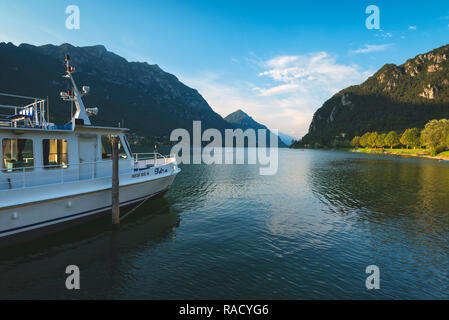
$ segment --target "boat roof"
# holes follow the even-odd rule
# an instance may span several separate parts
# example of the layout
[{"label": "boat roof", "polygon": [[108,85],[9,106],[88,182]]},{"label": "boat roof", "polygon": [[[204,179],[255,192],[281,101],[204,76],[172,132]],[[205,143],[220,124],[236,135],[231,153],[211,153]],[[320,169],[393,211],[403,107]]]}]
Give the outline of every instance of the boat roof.
[{"label": "boat roof", "polygon": [[94,131],[107,131],[111,132],[120,133],[129,131],[129,128],[114,127],[98,126],[75,126],[75,130],[72,130],[71,125],[69,125],[65,128],[62,126],[58,126],[46,128],[36,127],[10,127],[6,126],[4,127],[0,126],[0,131],[4,130],[5,131],[11,131],[20,132],[24,131],[31,132],[43,132],[48,133],[52,132],[57,133],[65,133],[75,131],[81,131],[85,132]]}]

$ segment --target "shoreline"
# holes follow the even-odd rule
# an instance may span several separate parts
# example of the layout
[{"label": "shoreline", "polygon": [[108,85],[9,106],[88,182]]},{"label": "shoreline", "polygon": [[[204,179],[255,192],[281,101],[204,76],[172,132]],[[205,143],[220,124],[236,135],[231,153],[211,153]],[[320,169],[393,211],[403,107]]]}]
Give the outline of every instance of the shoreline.
[{"label": "shoreline", "polygon": [[412,153],[403,153],[399,151],[401,149],[398,149],[398,152],[390,151],[387,152],[383,151],[376,152],[376,151],[372,149],[368,150],[358,149],[350,149],[349,152],[358,153],[373,154],[386,155],[393,156],[410,157],[428,159],[436,160],[441,161],[449,161],[449,156],[440,155],[432,156],[428,154]]}]

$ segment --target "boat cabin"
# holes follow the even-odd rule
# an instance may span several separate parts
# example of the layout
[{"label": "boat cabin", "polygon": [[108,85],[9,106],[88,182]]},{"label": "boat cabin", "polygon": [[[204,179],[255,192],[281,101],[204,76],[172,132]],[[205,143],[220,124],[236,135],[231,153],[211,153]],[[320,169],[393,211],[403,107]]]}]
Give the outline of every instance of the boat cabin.
[{"label": "boat cabin", "polygon": [[98,108],[85,108],[81,98],[91,90],[88,86],[82,86],[82,92],[78,90],[72,75],[75,70],[69,63],[70,57],[66,56],[66,73],[65,77],[71,81],[73,90],[60,93],[62,99],[75,104],[76,110],[70,122],[64,125],[56,125],[49,122],[48,111],[48,101],[44,99],[0,93],[0,99],[4,98],[7,102],[17,99],[23,104],[0,104],[0,190],[32,187],[34,186],[99,178],[111,176],[112,166],[110,137],[119,136],[119,166],[120,174],[165,163],[165,158],[154,154],[152,160],[148,156],[146,161],[139,161],[139,155],[132,154],[125,135],[127,129],[121,128],[93,126],[90,121],[89,116],[98,114]]},{"label": "boat cabin", "polygon": [[133,164],[133,157],[125,135],[126,129],[91,126],[78,126],[74,123],[71,129],[37,128],[14,126],[0,126],[0,155],[1,159],[0,184],[0,190],[27,187],[46,184],[99,178],[111,175],[112,162],[111,157],[111,135],[120,137],[119,146],[119,156],[120,168],[127,168],[131,171]]}]

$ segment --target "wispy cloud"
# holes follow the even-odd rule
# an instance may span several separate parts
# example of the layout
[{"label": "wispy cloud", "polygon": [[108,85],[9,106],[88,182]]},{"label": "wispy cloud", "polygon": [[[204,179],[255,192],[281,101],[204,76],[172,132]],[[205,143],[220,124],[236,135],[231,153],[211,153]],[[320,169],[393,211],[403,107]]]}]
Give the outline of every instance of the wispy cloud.
[{"label": "wispy cloud", "polygon": [[411,30],[417,30],[417,26],[411,25],[413,26],[409,26],[408,29]]},{"label": "wispy cloud", "polygon": [[[342,64],[337,63],[337,58],[325,52],[320,52],[303,56],[280,56],[266,61],[265,66],[268,70],[259,73],[259,76],[267,76],[276,82],[283,84],[274,86],[269,89],[274,94],[283,93],[293,88],[297,89],[296,91],[302,94],[318,90],[326,95],[335,93],[346,86],[352,84],[357,83],[369,76],[370,72],[360,71],[360,67],[354,64],[350,65]],[[266,95],[269,90],[260,90],[260,93]]]},{"label": "wispy cloud", "polygon": [[260,122],[265,124],[272,129],[276,129],[296,137],[301,137],[307,132],[314,113],[322,104],[334,94],[348,86],[361,83],[369,77],[374,72],[365,70],[354,64],[342,64],[337,62],[337,57],[325,52],[320,52],[304,55],[291,55],[277,56],[265,61],[254,59],[257,63],[259,82],[264,85],[246,82],[228,84],[218,74],[210,73],[204,73],[195,77],[181,77],[182,81],[198,90],[210,104],[214,110],[224,116],[238,109],[242,109]]},{"label": "wispy cloud", "polygon": [[384,39],[392,38],[393,37],[393,33],[389,32],[385,32],[385,31],[381,29],[376,35],[378,37],[380,37]]},{"label": "wispy cloud", "polygon": [[255,87],[252,89],[263,96],[270,96],[282,94],[291,93],[297,91],[301,89],[299,85],[292,83],[288,83],[290,84],[285,84],[273,87],[267,89],[263,88]]},{"label": "wispy cloud", "polygon": [[356,50],[350,51],[350,53],[355,54],[363,54],[375,52],[385,51],[390,45],[391,44],[377,45],[373,45],[365,44],[364,47],[360,48]]}]

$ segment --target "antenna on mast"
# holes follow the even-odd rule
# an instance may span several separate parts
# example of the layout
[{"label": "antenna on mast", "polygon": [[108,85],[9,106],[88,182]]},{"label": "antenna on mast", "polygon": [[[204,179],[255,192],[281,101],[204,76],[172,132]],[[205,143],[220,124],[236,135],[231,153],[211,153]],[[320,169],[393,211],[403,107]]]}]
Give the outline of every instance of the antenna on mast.
[{"label": "antenna on mast", "polygon": [[93,112],[94,110],[90,109],[86,109],[82,100],[82,97],[90,92],[90,87],[86,86],[82,86],[82,93],[80,93],[73,78],[72,73],[75,72],[75,67],[70,65],[70,57],[67,53],[65,58],[66,66],[66,75],[63,77],[70,79],[71,83],[72,83],[73,91],[61,92],[60,94],[61,98],[65,101],[69,101],[74,102],[76,107],[76,111],[72,118],[77,119],[82,119],[85,125],[92,125],[89,118],[89,114],[96,114],[98,111],[98,109]]}]

